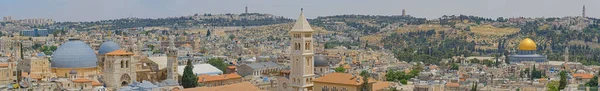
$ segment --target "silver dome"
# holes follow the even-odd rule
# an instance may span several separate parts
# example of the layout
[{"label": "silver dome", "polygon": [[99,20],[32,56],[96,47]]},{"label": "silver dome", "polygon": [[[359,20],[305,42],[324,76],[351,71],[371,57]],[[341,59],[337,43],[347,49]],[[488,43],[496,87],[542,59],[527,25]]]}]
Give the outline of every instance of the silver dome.
[{"label": "silver dome", "polygon": [[52,62],[51,67],[56,68],[85,68],[96,67],[97,65],[97,58],[95,53],[93,49],[87,44],[79,40],[69,40],[69,41],[59,46],[59,47],[53,54],[51,64]]},{"label": "silver dome", "polygon": [[317,67],[325,67],[329,66],[329,60],[323,56],[321,55],[318,55],[314,56],[314,58],[315,62],[314,60],[314,66]]},{"label": "silver dome", "polygon": [[106,42],[102,43],[98,51],[98,54],[103,54],[111,52],[122,48],[120,48],[120,45],[119,45],[113,41],[109,41],[111,40],[107,41],[104,41]]}]

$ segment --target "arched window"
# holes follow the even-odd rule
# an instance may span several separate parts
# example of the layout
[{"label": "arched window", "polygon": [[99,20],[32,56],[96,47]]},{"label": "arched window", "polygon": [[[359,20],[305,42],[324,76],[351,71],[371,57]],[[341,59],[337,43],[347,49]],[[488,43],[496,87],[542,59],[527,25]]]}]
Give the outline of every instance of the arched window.
[{"label": "arched window", "polygon": [[308,78],[304,79],[307,81],[304,83],[308,83],[309,81],[309,79]]},{"label": "arched window", "polygon": [[333,91],[338,91],[337,87],[333,87],[332,90]]},{"label": "arched window", "polygon": [[328,91],[328,87],[327,86],[323,86],[322,91]]},{"label": "arched window", "polygon": [[345,88],[341,88],[343,89],[340,91],[349,91]]},{"label": "arched window", "polygon": [[127,60],[125,64],[127,69],[128,67],[129,69],[129,60]]}]

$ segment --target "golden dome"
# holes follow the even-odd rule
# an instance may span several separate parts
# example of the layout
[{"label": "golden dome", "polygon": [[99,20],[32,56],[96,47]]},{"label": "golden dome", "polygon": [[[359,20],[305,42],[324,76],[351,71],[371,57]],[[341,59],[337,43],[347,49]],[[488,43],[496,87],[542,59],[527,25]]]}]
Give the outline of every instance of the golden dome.
[{"label": "golden dome", "polygon": [[519,45],[519,50],[529,50],[529,51],[533,50],[537,50],[536,44],[533,40],[529,38],[526,38],[522,40]]}]

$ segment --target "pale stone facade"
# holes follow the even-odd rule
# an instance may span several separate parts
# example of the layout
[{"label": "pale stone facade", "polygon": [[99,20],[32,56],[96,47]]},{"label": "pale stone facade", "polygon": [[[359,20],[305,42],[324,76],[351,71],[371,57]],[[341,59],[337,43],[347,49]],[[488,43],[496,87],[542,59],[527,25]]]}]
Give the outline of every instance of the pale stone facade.
[{"label": "pale stone facade", "polygon": [[170,45],[167,52],[167,78],[165,79],[172,79],[176,81],[180,80],[178,78],[177,70],[178,64],[177,56],[178,52],[178,49],[176,48],[174,40],[175,38],[176,37],[172,36],[170,38]]},{"label": "pale stone facade", "polygon": [[136,80],[137,74],[136,75],[137,68],[136,64],[138,61],[133,59],[133,53],[127,52],[123,50],[115,50],[115,51],[108,53],[104,56],[104,68],[103,79],[108,88],[121,88],[119,87],[128,85]]},{"label": "pale stone facade", "polygon": [[291,40],[291,44],[292,44],[290,52],[290,60],[291,64],[290,66],[291,70],[290,77],[289,76],[291,82],[289,82],[292,88],[290,89],[293,91],[308,91],[312,90],[312,85],[313,87],[312,81],[314,78],[314,57],[312,41],[313,42],[312,34],[313,36],[313,31],[308,22],[304,16],[302,12],[290,32]]},{"label": "pale stone facade", "polygon": [[46,57],[27,57],[29,58],[25,58],[25,60],[19,63],[18,68],[19,66],[19,69],[25,72],[29,72],[29,73],[32,77],[32,78],[40,80],[41,79],[50,78],[52,75],[50,68],[50,63]]},{"label": "pale stone facade", "polygon": [[14,83],[12,82],[16,82],[17,78],[16,80],[16,68],[13,62],[1,62],[0,65],[0,85],[4,85]]}]

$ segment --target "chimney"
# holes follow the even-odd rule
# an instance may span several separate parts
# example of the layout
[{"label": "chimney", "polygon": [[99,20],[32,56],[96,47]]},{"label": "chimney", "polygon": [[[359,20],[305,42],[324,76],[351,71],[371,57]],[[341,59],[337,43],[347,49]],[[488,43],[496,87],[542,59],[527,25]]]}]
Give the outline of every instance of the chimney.
[{"label": "chimney", "polygon": [[360,79],[357,78],[356,81],[358,83],[360,83]]}]

